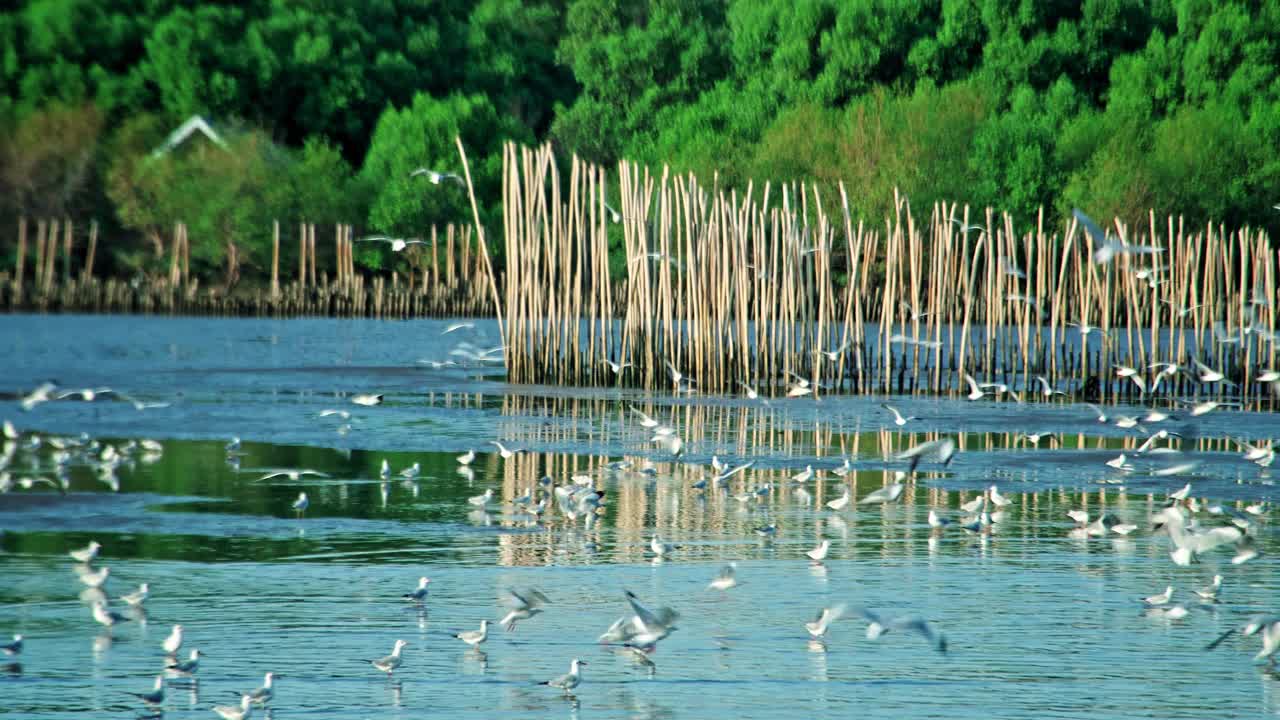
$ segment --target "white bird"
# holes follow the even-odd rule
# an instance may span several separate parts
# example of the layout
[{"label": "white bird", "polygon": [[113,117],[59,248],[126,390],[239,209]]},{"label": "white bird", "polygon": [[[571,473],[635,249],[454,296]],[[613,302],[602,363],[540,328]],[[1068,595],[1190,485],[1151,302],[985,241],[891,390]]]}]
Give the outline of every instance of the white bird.
[{"label": "white bird", "polygon": [[806,556],[808,556],[814,564],[819,564],[823,562],[828,555],[831,544],[829,539],[823,539],[817,546],[812,549],[805,552]]},{"label": "white bird", "polygon": [[69,554],[73,559],[82,564],[89,564],[97,557],[102,546],[96,541],[92,541],[84,548],[70,551]]},{"label": "white bird", "polygon": [[456,457],[456,461],[461,465],[466,466],[470,465],[476,459],[476,453],[471,448],[467,452]]},{"label": "white bird", "polygon": [[351,402],[358,405],[365,406],[375,406],[382,403],[384,394],[356,394],[351,397]]},{"label": "white bird", "polygon": [[448,181],[456,182],[461,186],[465,187],[465,181],[461,176],[455,173],[445,172],[438,171],[424,167],[420,167],[410,172],[409,178],[422,176],[427,178],[432,184],[439,185],[443,182]]},{"label": "white bird", "polygon": [[393,252],[401,252],[411,245],[423,245],[428,244],[428,241],[417,238],[403,238],[378,235],[361,238],[358,238],[354,241],[361,242],[385,242],[389,244],[390,248]]},{"label": "white bird", "polygon": [[1046,398],[1051,398],[1056,395],[1064,395],[1067,393],[1053,389],[1047,378],[1041,375],[1034,377],[1041,386],[1041,395]]},{"label": "white bird", "polygon": [[989,496],[992,504],[998,507],[1005,507],[1011,504],[1012,500],[1009,498],[1000,494],[996,485],[991,485],[989,489]]},{"label": "white bird", "polygon": [[1201,382],[1208,384],[1225,381],[1230,385],[1235,384],[1227,381],[1225,375],[1221,372],[1209,367],[1197,359],[1193,358],[1193,362],[1200,372],[1198,377]]},{"label": "white bird", "polygon": [[1173,588],[1171,585],[1166,587],[1163,592],[1140,599],[1145,605],[1150,607],[1166,605],[1170,602],[1173,592]]},{"label": "white bird", "polygon": [[421,602],[427,598],[429,593],[428,587],[430,580],[427,576],[419,577],[418,585],[414,590],[404,594],[402,598],[415,602]]},{"label": "white bird", "polygon": [[149,594],[149,584],[144,582],[139,585],[138,589],[134,592],[121,596],[120,599],[128,605],[136,607],[141,606],[145,601]]},{"label": "white bird", "polygon": [[934,629],[930,623],[918,616],[905,616],[891,619],[887,619],[870,610],[864,609],[862,613],[869,623],[867,628],[866,635],[868,640],[876,640],[892,630],[911,630],[920,634],[937,651],[945,653],[947,648],[947,643],[944,635]]},{"label": "white bird", "polygon": [[885,504],[896,502],[902,494],[905,488],[905,484],[901,482],[895,482],[891,484],[873,491],[860,499],[858,504]]},{"label": "white bird", "polygon": [[457,322],[449,324],[444,331],[442,331],[441,335],[446,335],[464,329],[475,329],[475,323],[471,322]]},{"label": "white bird", "polygon": [[813,621],[805,623],[805,628],[813,638],[820,638],[824,637],[832,624],[844,614],[846,607],[843,603],[833,607],[820,609],[816,615]]},{"label": "white bird", "polygon": [[850,504],[852,497],[849,487],[845,486],[843,495],[826,503],[827,507],[835,511],[840,511],[846,508]]},{"label": "white bird", "polygon": [[807,465],[805,470],[791,476],[790,479],[791,482],[803,483],[813,479],[815,473],[811,465]]},{"label": "white bird", "polygon": [[508,631],[513,631],[519,621],[528,619],[542,612],[542,606],[549,602],[548,598],[537,589],[529,589],[521,593],[509,588],[506,592],[504,600],[509,610],[499,623]]},{"label": "white bird", "polygon": [[182,645],[183,641],[183,626],[180,624],[175,624],[172,628],[171,632],[165,639],[162,644],[163,649],[167,655],[175,655]]},{"label": "white bird", "polygon": [[398,639],[395,643],[393,650],[389,655],[380,658],[367,661],[375,668],[386,673],[390,677],[395,670],[399,668],[402,664],[401,652],[408,644],[404,639]]},{"label": "white bird", "polygon": [[736,573],[736,563],[729,563],[721,568],[717,576],[708,584],[708,589],[713,589],[725,591],[737,586]]},{"label": "white bird", "polygon": [[454,637],[473,647],[478,647],[487,640],[488,632],[488,619],[482,619],[478,630],[463,631],[454,635]]},{"label": "white bird", "polygon": [[345,410],[337,409],[324,409],[319,412],[318,416],[324,418],[337,415],[342,420],[346,420],[350,418],[350,412]]},{"label": "white bird", "polygon": [[306,511],[309,506],[309,501],[306,492],[300,492],[298,497],[291,505],[292,509],[300,516]]},{"label": "white bird", "polygon": [[155,678],[152,691],[143,693],[128,692],[128,694],[138,698],[149,705],[159,705],[163,704],[165,695],[164,686],[164,678],[162,674]]},{"label": "white bird", "polygon": [[894,424],[900,427],[905,425],[911,420],[916,420],[920,418],[913,416],[905,417],[895,408],[886,403],[882,403],[881,407],[891,412],[894,417]]},{"label": "white bird", "polygon": [[274,672],[267,672],[264,677],[263,684],[260,688],[255,689],[246,694],[254,705],[265,705],[270,702],[274,695],[273,685],[275,676]]},{"label": "white bird", "polygon": [[936,510],[931,508],[927,516],[927,522],[929,526],[935,530],[940,530],[952,524],[952,520],[942,517]]},{"label": "white bird", "polygon": [[618,375],[626,368],[634,366],[630,363],[621,363],[605,358],[601,362],[607,365],[613,374]]},{"label": "white bird", "polygon": [[753,400],[758,399],[758,392],[751,386],[744,382],[738,382],[739,386],[742,387],[747,398]]},{"label": "white bird", "polygon": [[588,664],[576,658],[572,660],[569,672],[542,684],[555,688],[563,690],[566,695],[572,695],[574,689],[580,685],[581,681],[581,667],[586,666]]},{"label": "white bird", "polygon": [[99,600],[93,603],[92,610],[93,616],[96,621],[109,629],[122,622],[126,622],[130,619],[108,609],[105,601]]},{"label": "white bird", "polygon": [[106,583],[109,578],[110,571],[106,566],[95,572],[83,572],[78,575],[82,583],[91,588],[100,588]]},{"label": "white bird", "polygon": [[1219,573],[1213,576],[1212,583],[1208,586],[1193,590],[1194,593],[1203,600],[1210,601],[1216,601],[1222,584],[1222,577]]},{"label": "white bird", "polygon": [[75,396],[79,396],[84,402],[93,402],[99,395],[115,393],[112,389],[107,387],[99,388],[86,388],[59,393],[55,398],[59,400],[66,399]]},{"label": "white bird", "polygon": [[986,393],[982,390],[976,381],[971,375],[965,374],[964,377],[965,382],[969,385],[970,391],[966,397],[970,400],[978,400],[985,396]]},{"label": "white bird", "polygon": [[489,441],[489,444],[493,445],[498,448],[499,454],[503,459],[511,459],[519,451],[512,450],[508,448],[499,441]]},{"label": "white bird", "polygon": [[900,460],[910,460],[910,470],[914,472],[919,463],[925,458],[929,457],[945,466],[949,466],[954,457],[956,450],[955,442],[950,436],[939,439],[922,443],[899,453],[895,459]]},{"label": "white bird", "polygon": [[211,710],[225,720],[247,720],[252,716],[251,698],[247,695],[242,695],[240,704],[233,706],[215,706]]},{"label": "white bird", "polygon": [[271,471],[258,478],[255,482],[259,482],[278,477],[286,477],[292,481],[298,481],[301,477],[308,476],[322,477],[326,478],[330,477],[327,473],[309,469],[292,469],[286,468]]},{"label": "white bird", "polygon": [[29,411],[41,403],[50,402],[52,393],[58,388],[52,383],[47,382],[42,384],[26,395],[21,397],[20,402],[21,409],[25,411]]},{"label": "white bird", "polygon": [[642,427],[647,428],[654,428],[658,427],[660,423],[656,420],[642,411],[631,405],[630,410],[640,418],[639,422]]},{"label": "white bird", "polygon": [[494,490],[491,488],[487,488],[483,494],[475,496],[469,497],[467,502],[471,505],[480,508],[486,508],[494,494]]},{"label": "white bird", "polygon": [[653,553],[659,558],[664,558],[676,549],[674,545],[660,541],[656,534],[651,537],[650,548]]},{"label": "white bird", "polygon": [[198,649],[192,649],[189,655],[189,659],[185,661],[179,661],[175,658],[171,658],[166,662],[165,670],[170,673],[177,675],[188,676],[194,675],[198,670],[199,666],[199,659],[201,654]]},{"label": "white bird", "polygon": [[21,654],[24,644],[23,635],[19,634],[14,634],[12,642],[0,646],[0,652],[7,656],[15,656]]},{"label": "white bird", "polygon": [[1163,252],[1163,248],[1151,246],[1132,245],[1119,238],[1113,238],[1109,236],[1090,218],[1078,209],[1073,209],[1073,215],[1092,239],[1095,245],[1093,256],[1094,263],[1103,264],[1110,262],[1117,254],[1153,254]]}]

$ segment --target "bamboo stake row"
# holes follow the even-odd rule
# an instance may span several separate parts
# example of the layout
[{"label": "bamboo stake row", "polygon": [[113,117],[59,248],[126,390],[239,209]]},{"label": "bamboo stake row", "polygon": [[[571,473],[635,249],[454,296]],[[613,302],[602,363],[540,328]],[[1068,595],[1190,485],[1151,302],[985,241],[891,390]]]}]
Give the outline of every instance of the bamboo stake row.
[{"label": "bamboo stake row", "polygon": [[[1151,213],[1140,235],[1116,222],[1109,233],[1127,244],[1157,246],[1158,254],[1119,253],[1108,263],[1094,262],[1095,242],[1073,219],[1055,229],[1041,211],[1031,228],[1017,229],[1011,216],[988,209],[974,217],[969,207],[939,203],[920,224],[905,196],[895,195],[894,210],[876,230],[850,218],[845,187],[830,198],[812,184],[749,186],[745,192],[706,190],[695,177],[620,162],[615,196],[603,169],[572,158],[563,170],[549,148],[505,146],[502,201],[507,268],[504,304],[508,372],[515,382],[631,385],[651,389],[735,393],[749,385],[763,393],[819,396],[828,391],[969,393],[968,375],[997,397],[1043,397],[1045,387],[1101,399],[1145,399],[1146,391],[1114,374],[1115,364],[1136,368],[1148,389],[1157,381],[1157,362],[1177,363],[1180,373],[1159,378],[1161,392],[1231,394],[1230,385],[1200,383],[1193,359],[1222,370],[1239,383],[1275,363],[1275,254],[1263,232],[1210,225],[1194,231],[1176,217],[1163,224]],[[622,277],[616,286],[608,280],[611,246],[622,250]],[[616,203],[622,217],[614,224],[607,209]]]}]

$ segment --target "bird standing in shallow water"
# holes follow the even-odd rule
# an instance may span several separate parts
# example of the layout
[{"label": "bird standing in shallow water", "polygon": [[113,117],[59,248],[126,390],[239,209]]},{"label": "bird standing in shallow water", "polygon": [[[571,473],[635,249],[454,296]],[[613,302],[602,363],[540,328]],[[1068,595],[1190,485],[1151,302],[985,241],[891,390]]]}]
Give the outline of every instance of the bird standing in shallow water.
[{"label": "bird standing in shallow water", "polygon": [[576,658],[571,663],[570,671],[566,674],[540,684],[556,688],[563,689],[566,695],[572,695],[575,688],[579,686],[581,679],[580,668],[588,664]]}]

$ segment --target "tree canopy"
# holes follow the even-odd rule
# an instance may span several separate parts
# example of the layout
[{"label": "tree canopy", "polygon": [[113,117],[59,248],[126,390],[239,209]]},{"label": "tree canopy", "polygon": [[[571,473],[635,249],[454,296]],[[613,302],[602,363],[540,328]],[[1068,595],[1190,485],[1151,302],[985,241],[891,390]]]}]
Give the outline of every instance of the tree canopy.
[{"label": "tree canopy", "polygon": [[[1028,223],[1041,206],[1060,217],[1078,205],[1097,215],[1141,222],[1148,212],[1280,230],[1280,73],[1280,0],[373,0],[359,3],[271,0],[209,4],[178,0],[36,0],[0,4],[0,221],[23,214],[93,216],[145,247],[177,219],[189,224],[195,265],[215,267],[222,248],[235,241],[253,273],[272,220],[354,223],[371,232],[416,236],[433,224],[470,219],[469,209],[456,187],[426,189],[407,173],[418,166],[458,172],[453,136],[464,138],[487,223],[497,219],[502,140],[553,141],[559,148],[605,164],[627,158],[720,177],[721,186],[742,186],[748,179],[846,181],[855,212],[873,219],[887,210],[896,187],[919,208],[941,198],[1001,209]],[[149,153],[168,131],[196,113],[228,133],[232,153],[203,145],[155,160]],[[126,247],[116,259],[127,266],[141,256]],[[0,241],[0,266],[13,243]]]}]

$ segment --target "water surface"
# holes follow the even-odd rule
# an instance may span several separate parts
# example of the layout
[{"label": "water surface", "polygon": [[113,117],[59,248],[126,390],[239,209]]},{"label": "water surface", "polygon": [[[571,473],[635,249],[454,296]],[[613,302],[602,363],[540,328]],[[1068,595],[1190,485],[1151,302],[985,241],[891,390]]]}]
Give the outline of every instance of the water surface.
[{"label": "water surface", "polygon": [[[162,453],[135,451],[105,480],[82,448],[70,447],[63,493],[44,485],[0,495],[0,634],[28,637],[20,664],[0,664],[0,695],[15,718],[137,717],[143,708],[125,693],[145,691],[164,662],[160,645],[172,622],[185,624],[188,647],[206,652],[197,683],[171,687],[164,716],[202,718],[272,670],[280,674],[273,718],[525,717],[613,718],[790,717],[1255,717],[1280,711],[1280,678],[1251,660],[1260,643],[1234,640],[1207,654],[1204,645],[1254,612],[1275,610],[1277,541],[1266,520],[1256,531],[1261,557],[1233,566],[1229,547],[1207,553],[1191,568],[1171,564],[1168,539],[1146,527],[1168,492],[1191,481],[1195,494],[1237,509],[1276,496],[1270,472],[1242,459],[1230,437],[1257,440],[1277,432],[1272,414],[1221,412],[1167,422],[1197,466],[1188,476],[1160,476],[1172,456],[1134,455],[1145,434],[1101,423],[1082,405],[895,399],[894,404],[919,419],[897,429],[874,397],[772,401],[507,385],[499,368],[471,363],[438,369],[417,360],[446,361],[462,342],[480,350],[497,344],[491,324],[441,337],[445,322],[10,316],[0,318],[0,413],[24,433],[10,459],[10,476],[56,478],[51,434],[122,448],[143,437],[162,441]],[[546,473],[563,483],[574,473],[590,474],[606,492],[606,512],[590,526],[551,513],[538,522],[498,502],[485,514],[466,501],[490,487],[499,501],[522,495]],[[857,498],[892,481],[895,451],[944,432],[964,448],[948,468],[926,463],[899,504],[836,513],[820,508],[849,485]],[[93,620],[67,550],[101,541],[111,598],[150,582],[148,612],[106,634]],[[595,638],[627,610],[623,589],[681,612],[679,627],[653,654],[653,671]],[[958,518],[957,508],[994,482],[1013,502],[990,537],[952,529],[932,538],[925,516],[932,507]],[[538,587],[552,599],[545,612],[508,633],[496,628],[478,654],[450,636],[501,616],[500,595],[508,588]],[[139,411],[121,400],[47,402],[24,414],[12,398],[48,378],[66,387],[106,386],[170,406]],[[934,653],[919,636],[896,633],[869,642],[857,608],[922,614],[949,637],[948,653]],[[1130,537],[1073,539],[1067,510],[1109,511],[1142,527]],[[632,404],[681,429],[689,451],[676,463],[649,441]],[[712,456],[734,463],[755,462],[721,493],[695,490]],[[1138,601],[1170,584],[1192,612],[1178,621],[1147,614]],[[822,644],[811,643],[802,625],[820,608],[840,603],[850,607]],[[565,672],[574,656],[590,663],[574,701],[536,683]],[[388,653],[397,637],[412,643],[393,682],[360,661]],[[737,561],[740,586],[724,593],[705,588],[723,564]],[[421,609],[400,599],[423,574],[431,577],[431,600]],[[1189,592],[1223,574],[1221,603],[1196,604]],[[653,529],[682,548],[658,564],[646,546]],[[307,467],[330,477],[258,479],[276,467]],[[803,499],[786,479],[808,465],[820,470]],[[653,474],[604,472],[605,463],[654,461]],[[823,537],[833,542],[825,565],[813,567],[803,554]],[[348,402],[354,392],[384,392],[385,404],[365,409]],[[1137,471],[1123,474],[1103,464],[1124,451]],[[471,448],[479,453],[470,473],[461,473],[454,456]],[[759,503],[734,499],[768,483],[775,489]],[[503,461],[490,440],[528,451]],[[312,506],[299,518],[289,504],[304,490]],[[828,471],[855,456],[848,484]],[[777,537],[763,540],[754,528],[775,523]],[[244,438],[238,456],[223,449],[231,436]],[[1019,432],[1049,432],[1036,448]],[[329,408],[351,411],[350,419],[318,416]],[[422,472],[410,481],[397,474],[415,462]],[[1222,516],[1199,514],[1204,526],[1227,524]],[[378,476],[385,458],[394,477]]]}]

